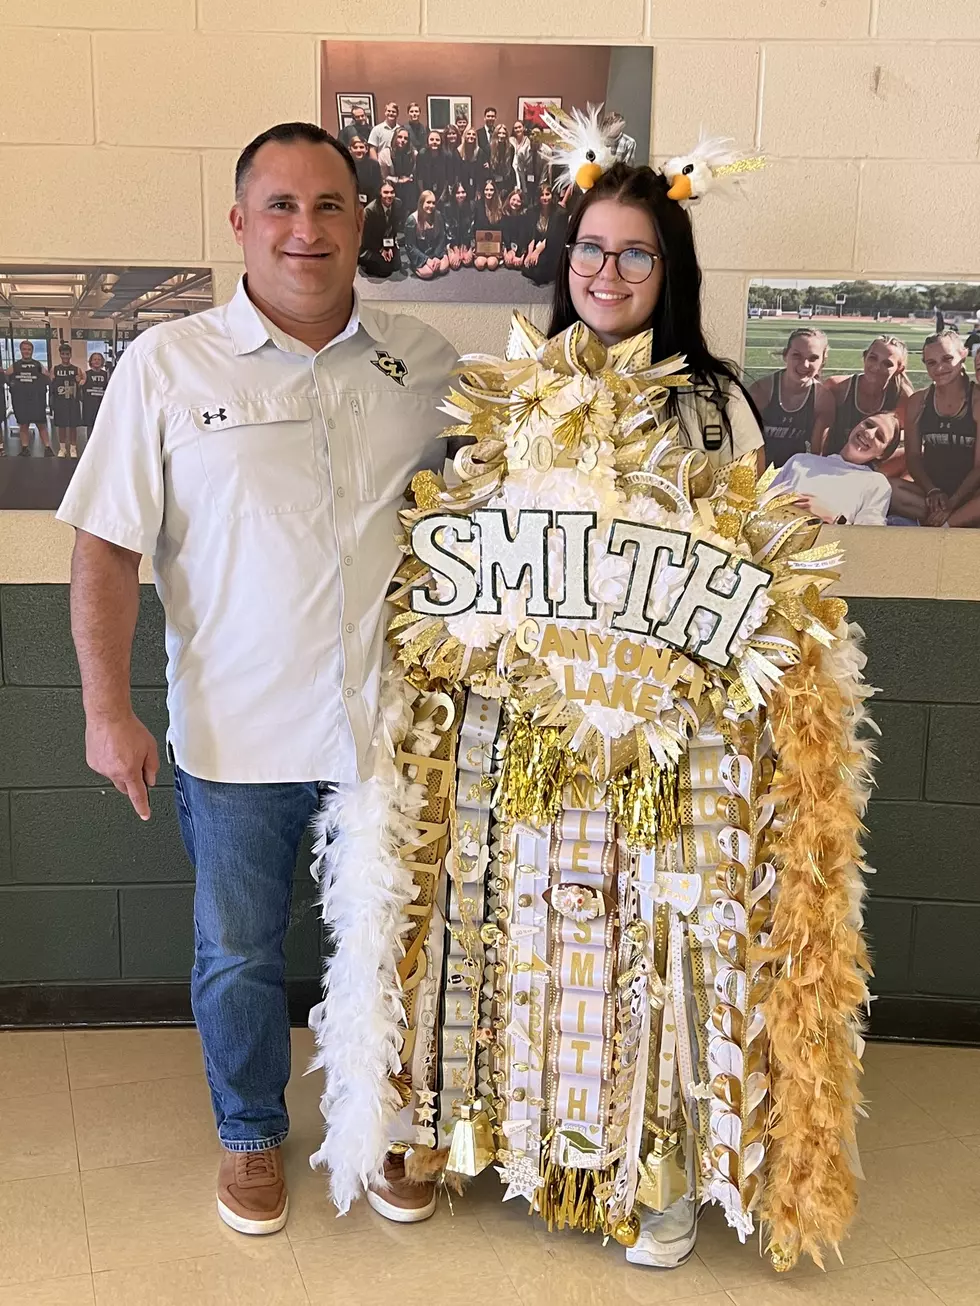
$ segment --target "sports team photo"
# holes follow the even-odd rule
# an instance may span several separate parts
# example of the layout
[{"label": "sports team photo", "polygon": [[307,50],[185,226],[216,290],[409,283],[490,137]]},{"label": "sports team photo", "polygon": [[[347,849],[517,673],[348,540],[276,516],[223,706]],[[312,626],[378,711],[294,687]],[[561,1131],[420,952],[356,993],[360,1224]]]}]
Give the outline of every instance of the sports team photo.
[{"label": "sports team photo", "polygon": [[775,483],[797,491],[814,514],[831,524],[978,527],[980,519],[980,282],[939,283],[758,279],[750,285],[744,366],[750,393],[762,417],[767,461],[779,470]]},{"label": "sports team photo", "polygon": [[127,346],[145,327],[212,306],[212,275],[208,268],[0,265],[0,509],[33,510],[57,508],[94,425],[114,366]]},{"label": "sports team photo", "polygon": [[322,45],[321,124],[346,144],[355,158],[364,222],[357,283],[364,298],[521,304],[547,301],[564,239],[572,190],[561,185],[545,114],[599,106],[619,159],[631,164],[649,160],[653,49],[586,46],[455,45],[325,41]]}]

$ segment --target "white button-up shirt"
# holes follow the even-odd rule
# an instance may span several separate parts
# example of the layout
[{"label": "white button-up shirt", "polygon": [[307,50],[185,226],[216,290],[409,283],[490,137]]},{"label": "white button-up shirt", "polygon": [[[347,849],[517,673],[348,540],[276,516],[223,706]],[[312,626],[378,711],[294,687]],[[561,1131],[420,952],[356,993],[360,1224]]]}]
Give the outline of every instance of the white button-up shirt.
[{"label": "white button-up shirt", "polygon": [[385,593],[399,558],[397,511],[412,475],[421,468],[441,469],[446,447],[438,435],[447,422],[436,409],[450,384],[457,353],[440,334],[412,316],[376,312],[359,303],[346,330],[318,353],[277,329],[249,300],[243,280],[230,304],[149,329],[126,349],[111,378],[93,432],[58,514],[61,520],[124,548],[153,556],[157,588],[166,614],[171,749],[179,766],[202,779],[240,783],[352,780],[367,768],[377,707]]}]

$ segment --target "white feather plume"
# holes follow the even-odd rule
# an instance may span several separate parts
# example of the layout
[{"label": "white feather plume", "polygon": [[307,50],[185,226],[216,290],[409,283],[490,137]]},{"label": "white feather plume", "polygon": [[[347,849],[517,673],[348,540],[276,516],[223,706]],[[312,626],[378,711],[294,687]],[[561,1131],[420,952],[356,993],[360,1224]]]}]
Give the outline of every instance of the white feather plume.
[{"label": "white feather plume", "polygon": [[419,815],[426,801],[426,786],[406,780],[394,768],[394,752],[411,726],[410,689],[395,668],[384,675],[377,739],[376,774],[366,782],[342,787],[326,796],[315,819],[314,870],[321,882],[320,911],[336,947],[324,977],[324,999],[309,1014],[317,1049],[307,1072],[322,1068],[326,1076],[320,1108],[326,1123],[324,1142],[310,1160],[312,1167],[327,1166],[331,1173],[331,1198],[342,1215],[367,1187],[379,1178],[401,1101],[389,1077],[399,1072],[405,1017],[396,964],[404,952],[402,936],[410,923],[404,910],[417,893],[411,872],[402,864],[397,851],[412,838],[411,817]]},{"label": "white feather plume", "polygon": [[405,909],[415,894],[411,875],[402,865],[393,849],[407,838],[407,829],[396,832],[399,824],[397,788],[375,778],[330,794],[318,815],[315,851],[322,859],[322,918],[337,944],[325,978],[325,998],[309,1015],[318,1050],[309,1068],[323,1067],[326,1081],[320,1107],[326,1123],[324,1142],[310,1159],[312,1166],[326,1165],[331,1171],[331,1196],[340,1214],[345,1214],[367,1186],[379,1179],[392,1125],[402,1103],[389,1077],[399,1072],[404,1013],[396,966],[402,951],[400,940],[407,921]]},{"label": "white feather plume", "polygon": [[733,165],[750,161],[752,166],[762,166],[764,160],[739,149],[734,138],[706,135],[702,127],[697,145],[688,154],[672,157],[663,167],[663,174],[672,182],[680,175],[688,176],[691,187],[690,199],[679,201],[685,204],[697,201],[712,189],[731,196],[738,193],[740,183]]},{"label": "white feather plume", "polygon": [[554,112],[546,111],[541,115],[546,127],[559,138],[554,147],[554,158],[563,167],[556,182],[559,189],[564,189],[573,184],[580,169],[587,164],[596,164],[603,173],[615,162],[615,150],[601,123],[602,105],[596,106],[589,104],[585,113],[576,107],[569,112],[562,110]]}]

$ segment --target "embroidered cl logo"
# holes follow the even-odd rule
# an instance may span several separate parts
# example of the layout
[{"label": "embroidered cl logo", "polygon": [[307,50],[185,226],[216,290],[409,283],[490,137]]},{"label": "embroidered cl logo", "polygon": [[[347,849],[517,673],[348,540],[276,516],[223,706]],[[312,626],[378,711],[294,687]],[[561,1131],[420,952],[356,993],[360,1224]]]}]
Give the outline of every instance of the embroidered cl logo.
[{"label": "embroidered cl logo", "polygon": [[206,425],[210,425],[213,420],[222,421],[227,420],[227,415],[224,407],[220,407],[215,414],[208,411],[203,412],[203,419]]},{"label": "embroidered cl logo", "polygon": [[375,350],[377,358],[371,361],[373,366],[398,384],[404,386],[404,378],[408,375],[409,369],[403,360],[394,358],[387,351]]}]

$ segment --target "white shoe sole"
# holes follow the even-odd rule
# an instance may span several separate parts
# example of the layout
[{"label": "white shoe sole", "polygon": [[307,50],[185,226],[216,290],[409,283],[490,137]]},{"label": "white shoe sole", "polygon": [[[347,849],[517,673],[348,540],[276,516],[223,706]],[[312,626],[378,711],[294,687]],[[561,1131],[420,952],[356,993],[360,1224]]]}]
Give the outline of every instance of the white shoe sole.
[{"label": "white shoe sole", "polygon": [[289,1200],[287,1195],[286,1204],[280,1216],[270,1220],[250,1220],[238,1215],[229,1208],[218,1197],[217,1206],[219,1216],[224,1223],[237,1232],[247,1235],[258,1236],[270,1234],[280,1231],[287,1222],[289,1207]]},{"label": "white shoe sole", "polygon": [[403,1208],[388,1202],[379,1194],[369,1188],[367,1192],[367,1200],[372,1209],[385,1218],[393,1222],[402,1223],[414,1223],[423,1221],[431,1217],[436,1209],[436,1198],[435,1193],[427,1206],[416,1208]]},{"label": "white shoe sole", "polygon": [[639,1247],[627,1248],[626,1253],[626,1258],[629,1263],[645,1267],[668,1270],[678,1268],[686,1263],[693,1256],[694,1246],[679,1254],[670,1253],[665,1255],[643,1250]]}]

